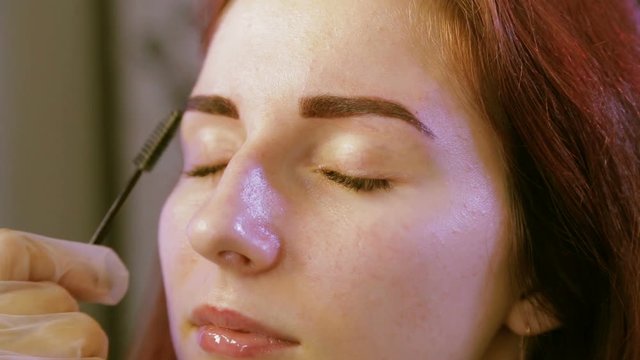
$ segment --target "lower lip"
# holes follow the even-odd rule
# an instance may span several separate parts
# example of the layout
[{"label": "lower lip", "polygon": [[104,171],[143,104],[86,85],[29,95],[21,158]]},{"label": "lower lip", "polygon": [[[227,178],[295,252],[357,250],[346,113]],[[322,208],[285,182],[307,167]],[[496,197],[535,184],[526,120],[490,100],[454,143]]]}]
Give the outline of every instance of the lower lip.
[{"label": "lower lip", "polygon": [[197,340],[201,348],[207,352],[237,358],[247,358],[269,353],[291,347],[297,344],[255,333],[246,333],[209,325],[199,327]]}]

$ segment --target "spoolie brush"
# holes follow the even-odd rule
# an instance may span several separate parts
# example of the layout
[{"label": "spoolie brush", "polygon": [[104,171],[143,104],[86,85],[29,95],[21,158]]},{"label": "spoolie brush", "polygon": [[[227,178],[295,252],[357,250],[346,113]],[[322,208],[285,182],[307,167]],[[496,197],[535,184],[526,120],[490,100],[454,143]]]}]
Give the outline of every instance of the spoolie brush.
[{"label": "spoolie brush", "polygon": [[182,117],[182,111],[176,110],[166,119],[156,126],[154,132],[150,135],[142,148],[133,161],[135,166],[135,170],[125,187],[116,199],[108,211],[89,242],[89,244],[101,244],[105,241],[107,233],[114,217],[125,201],[133,188],[139,179],[143,171],[150,172],[153,167],[162,154],[174,135]]}]

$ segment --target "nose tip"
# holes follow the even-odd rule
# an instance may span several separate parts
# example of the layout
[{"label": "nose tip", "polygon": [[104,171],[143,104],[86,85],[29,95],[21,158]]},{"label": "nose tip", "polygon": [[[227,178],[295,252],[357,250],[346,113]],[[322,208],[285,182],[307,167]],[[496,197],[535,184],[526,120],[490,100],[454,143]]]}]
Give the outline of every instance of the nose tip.
[{"label": "nose tip", "polygon": [[194,218],[189,227],[188,232],[192,248],[202,256],[215,263],[222,268],[241,274],[256,274],[269,270],[277,263],[280,250],[280,239],[267,226],[257,223],[256,219],[244,217],[226,217],[218,212],[209,212],[204,209],[201,213]]},{"label": "nose tip", "polygon": [[250,156],[243,157],[236,154],[233,161],[228,164],[226,169],[215,188],[206,198],[192,218],[187,230],[189,239],[194,250],[223,268],[245,274],[258,273],[268,270],[276,265],[281,251],[281,241],[278,230],[279,219],[283,219],[284,211],[284,201],[282,189],[270,182],[262,163]]}]

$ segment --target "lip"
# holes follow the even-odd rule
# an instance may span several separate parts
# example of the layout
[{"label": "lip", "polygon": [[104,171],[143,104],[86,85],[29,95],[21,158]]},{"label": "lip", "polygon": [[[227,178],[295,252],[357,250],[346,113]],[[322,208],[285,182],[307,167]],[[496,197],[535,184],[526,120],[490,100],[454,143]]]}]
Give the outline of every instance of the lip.
[{"label": "lip", "polygon": [[299,345],[298,341],[288,336],[270,328],[248,317],[229,309],[222,309],[209,305],[202,305],[193,310],[191,317],[191,322],[198,327],[197,340],[200,347],[206,352],[237,358],[247,358],[282,350]]}]

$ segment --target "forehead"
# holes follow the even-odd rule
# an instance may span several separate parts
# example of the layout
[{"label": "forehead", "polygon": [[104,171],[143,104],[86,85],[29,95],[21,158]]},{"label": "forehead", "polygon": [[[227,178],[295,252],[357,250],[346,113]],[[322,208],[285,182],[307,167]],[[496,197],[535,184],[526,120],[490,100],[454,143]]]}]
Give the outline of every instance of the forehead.
[{"label": "forehead", "polygon": [[301,1],[271,0],[267,1],[239,0],[231,3],[224,13],[217,31],[212,40],[202,73],[193,93],[207,93],[216,92],[247,97],[284,96],[296,99],[304,95],[323,93],[342,94],[402,96],[406,98],[406,94],[423,95],[432,85],[428,71],[419,57],[425,53],[416,48],[416,42],[412,40],[414,6],[411,0]]}]

